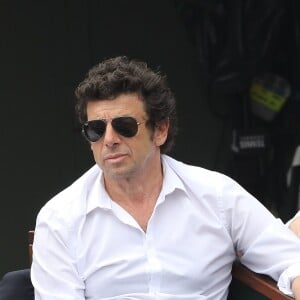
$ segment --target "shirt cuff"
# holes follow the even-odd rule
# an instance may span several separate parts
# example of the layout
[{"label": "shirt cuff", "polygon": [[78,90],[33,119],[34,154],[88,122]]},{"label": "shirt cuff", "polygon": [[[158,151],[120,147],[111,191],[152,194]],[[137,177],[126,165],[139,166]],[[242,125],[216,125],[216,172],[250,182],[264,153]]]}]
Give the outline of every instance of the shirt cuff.
[{"label": "shirt cuff", "polygon": [[296,263],[298,264],[294,264],[286,269],[280,276],[277,284],[280,291],[287,295],[292,296],[293,296],[293,291],[292,293],[291,285],[293,281],[296,277],[300,276],[300,263]]}]

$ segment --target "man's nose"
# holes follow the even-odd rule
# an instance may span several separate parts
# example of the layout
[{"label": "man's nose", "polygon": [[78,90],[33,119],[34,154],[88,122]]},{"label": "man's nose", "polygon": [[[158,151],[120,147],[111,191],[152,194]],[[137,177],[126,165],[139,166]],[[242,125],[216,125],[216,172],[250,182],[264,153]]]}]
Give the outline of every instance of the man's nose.
[{"label": "man's nose", "polygon": [[120,138],[119,134],[115,131],[111,124],[111,122],[108,122],[106,128],[103,139],[104,145],[108,146],[112,146],[116,144],[120,143]]}]

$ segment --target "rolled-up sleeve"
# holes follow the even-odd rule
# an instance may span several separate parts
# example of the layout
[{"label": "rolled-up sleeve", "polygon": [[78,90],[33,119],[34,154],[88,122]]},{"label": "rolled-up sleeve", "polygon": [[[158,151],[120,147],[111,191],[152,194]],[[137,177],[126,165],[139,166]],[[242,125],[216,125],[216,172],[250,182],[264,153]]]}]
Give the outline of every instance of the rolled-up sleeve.
[{"label": "rolled-up sleeve", "polygon": [[300,276],[300,263],[299,263],[291,266],[282,273],[278,281],[278,288],[284,293],[290,296],[293,296],[293,293],[291,288],[291,284],[294,279],[299,276]]}]

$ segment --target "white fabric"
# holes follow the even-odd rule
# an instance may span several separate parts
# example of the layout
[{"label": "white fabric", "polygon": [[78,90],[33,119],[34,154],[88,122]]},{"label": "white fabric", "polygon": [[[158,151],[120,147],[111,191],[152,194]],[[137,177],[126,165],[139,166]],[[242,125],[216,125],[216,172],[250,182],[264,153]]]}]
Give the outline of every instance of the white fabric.
[{"label": "white fabric", "polygon": [[32,281],[35,288],[35,300],[66,300],[70,299],[109,300],[133,299],[138,300],[225,300],[231,279],[231,268],[237,253],[242,262],[255,271],[269,274],[277,281],[284,270],[281,280],[285,292],[290,293],[290,278],[300,274],[300,268],[295,272],[294,266],[300,263],[300,242],[280,221],[275,219],[261,204],[231,179],[223,175],[197,167],[189,166],[163,155],[164,178],[163,187],[145,233],[128,213],[110,199],[103,186],[102,172],[96,165],[71,186],[56,196],[45,205],[38,215],[33,248]]}]

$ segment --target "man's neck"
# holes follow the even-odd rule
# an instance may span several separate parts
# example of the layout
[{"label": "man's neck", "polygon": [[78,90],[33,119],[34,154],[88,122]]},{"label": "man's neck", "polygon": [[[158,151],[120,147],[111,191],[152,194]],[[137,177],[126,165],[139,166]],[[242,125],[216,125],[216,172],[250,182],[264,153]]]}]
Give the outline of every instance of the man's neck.
[{"label": "man's neck", "polygon": [[112,200],[124,208],[127,212],[133,216],[143,229],[146,232],[147,224],[151,216],[161,190],[163,181],[163,173],[160,159],[156,164],[152,165],[149,169],[133,177],[113,180],[112,178],[105,179],[105,187]]},{"label": "man's neck", "polygon": [[116,201],[119,197],[120,200],[125,199],[132,202],[142,202],[145,200],[147,201],[151,195],[159,193],[161,189],[163,178],[163,174],[161,162],[158,163],[152,166],[148,170],[144,170],[141,174],[137,174],[128,178],[119,179],[104,178],[105,186],[106,190],[112,199]]}]

